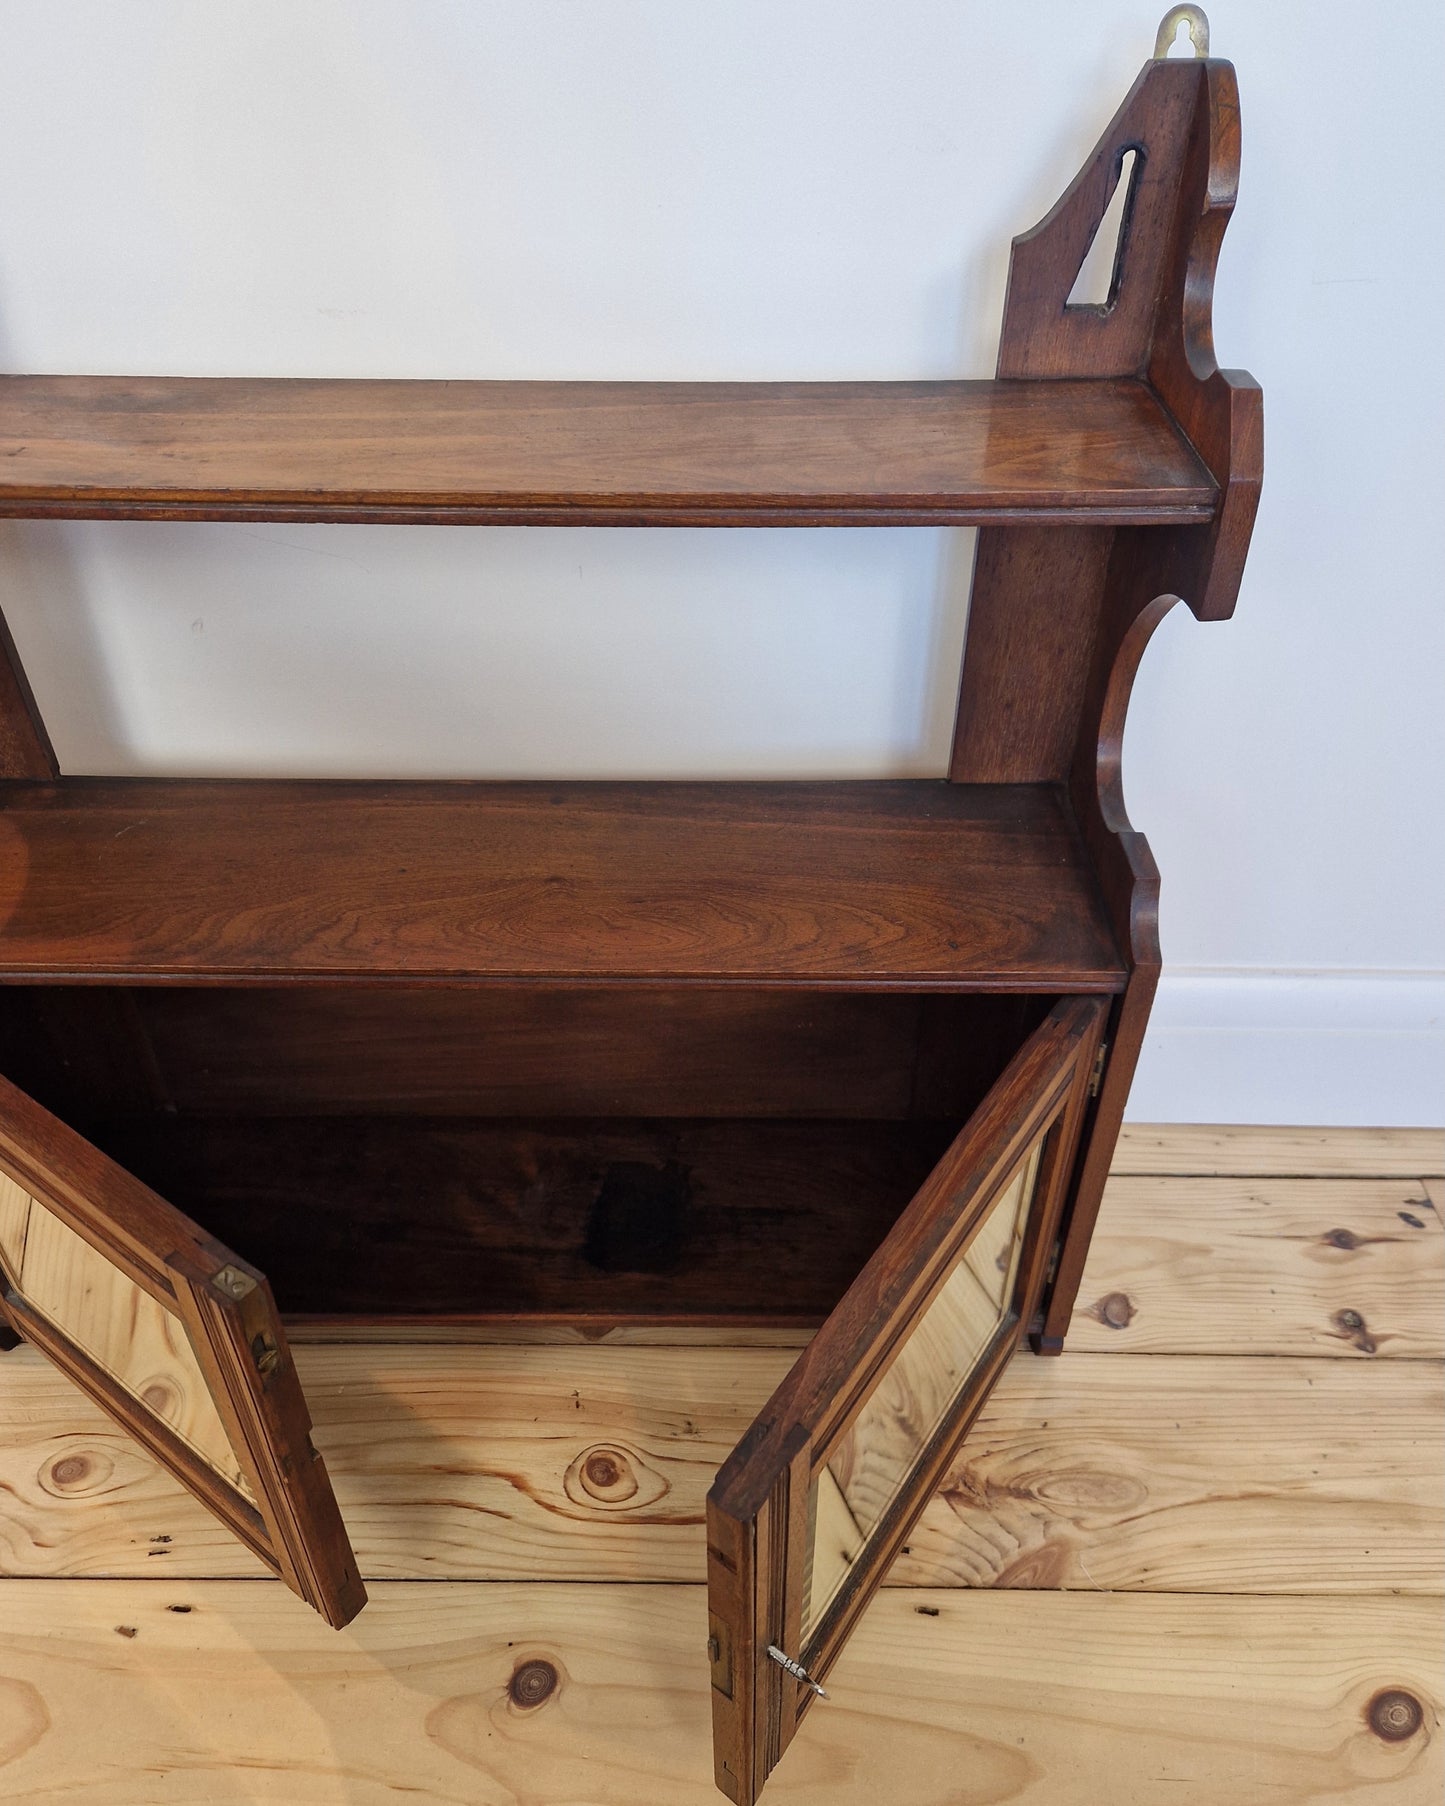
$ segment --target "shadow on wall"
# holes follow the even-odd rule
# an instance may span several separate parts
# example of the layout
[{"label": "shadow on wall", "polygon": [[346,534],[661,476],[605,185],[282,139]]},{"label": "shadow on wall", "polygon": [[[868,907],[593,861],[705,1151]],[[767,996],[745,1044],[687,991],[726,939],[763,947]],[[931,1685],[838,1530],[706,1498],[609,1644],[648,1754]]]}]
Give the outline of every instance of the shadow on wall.
[{"label": "shadow on wall", "polygon": [[102,630],[72,542],[59,524],[0,520],[0,589],[6,617],[63,770],[68,769],[64,751],[76,738],[75,724],[82,724],[79,739],[84,748],[109,748],[122,757],[131,740],[116,676],[102,655]]}]

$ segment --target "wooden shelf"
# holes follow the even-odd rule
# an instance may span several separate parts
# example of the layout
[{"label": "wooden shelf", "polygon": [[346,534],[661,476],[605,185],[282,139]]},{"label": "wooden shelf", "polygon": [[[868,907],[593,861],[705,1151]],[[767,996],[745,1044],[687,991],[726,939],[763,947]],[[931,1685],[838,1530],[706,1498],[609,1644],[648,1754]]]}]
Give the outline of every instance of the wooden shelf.
[{"label": "wooden shelf", "polygon": [[263,981],[269,978],[703,983],[856,987],[948,987],[1049,992],[1121,990],[1126,976],[1062,791],[1052,786],[951,785],[942,781],[787,783],[423,783],[215,782],[83,779],[0,786],[0,978]]},{"label": "wooden shelf", "polygon": [[1219,502],[1216,484],[1150,388],[1135,380],[828,383],[573,383],[0,376],[0,516],[372,522],[711,525],[1001,523],[1021,518],[1123,524],[1175,524],[1211,519]]}]

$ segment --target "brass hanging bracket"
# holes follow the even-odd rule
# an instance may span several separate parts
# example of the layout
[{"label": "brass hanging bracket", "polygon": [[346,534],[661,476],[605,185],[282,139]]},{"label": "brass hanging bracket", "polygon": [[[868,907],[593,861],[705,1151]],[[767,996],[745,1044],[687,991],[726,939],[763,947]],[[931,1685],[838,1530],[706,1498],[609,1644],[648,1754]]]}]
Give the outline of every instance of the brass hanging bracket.
[{"label": "brass hanging bracket", "polygon": [[1168,11],[1161,22],[1156,38],[1154,60],[1166,59],[1173,44],[1180,24],[1186,24],[1195,55],[1201,58],[1208,57],[1210,31],[1208,19],[1202,8],[1192,4],[1176,5]]}]

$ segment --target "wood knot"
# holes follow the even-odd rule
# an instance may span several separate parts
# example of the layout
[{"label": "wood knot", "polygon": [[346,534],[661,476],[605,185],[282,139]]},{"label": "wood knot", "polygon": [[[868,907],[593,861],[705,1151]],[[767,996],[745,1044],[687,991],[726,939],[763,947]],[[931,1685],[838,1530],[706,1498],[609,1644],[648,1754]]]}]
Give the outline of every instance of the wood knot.
[{"label": "wood knot", "polygon": [[509,1696],[514,1704],[526,1710],[542,1705],[552,1694],[558,1685],[558,1672],[551,1662],[539,1658],[523,1662],[513,1672],[508,1685]]},{"label": "wood knot", "polygon": [[625,1468],[610,1451],[598,1450],[588,1455],[582,1466],[582,1476],[589,1490],[606,1492],[616,1488]]},{"label": "wood knot", "polygon": [[1377,1352],[1376,1340],[1369,1334],[1365,1320],[1361,1313],[1353,1309],[1346,1308],[1335,1313],[1331,1321],[1341,1339],[1347,1340],[1359,1351],[1370,1356]]},{"label": "wood knot", "polygon": [[613,1444],[600,1444],[583,1449],[570,1464],[564,1477],[564,1489],[569,1501],[591,1513],[599,1506],[634,1512],[654,1506],[668,1494],[670,1484],[662,1475],[649,1467],[641,1456]]},{"label": "wood knot", "polygon": [[627,1504],[636,1498],[640,1490],[639,1477],[627,1453],[612,1446],[603,1445],[584,1450],[573,1464],[568,1476],[585,1499],[609,1505]]},{"label": "wood knot", "polygon": [[1055,1591],[1069,1587],[1073,1559],[1069,1546],[1061,1539],[1047,1539],[1033,1548],[1023,1551],[997,1572],[987,1584],[999,1589],[1019,1588],[1026,1590]]},{"label": "wood knot", "polygon": [[1367,1706],[1366,1717],[1370,1729],[1383,1740],[1390,1742],[1401,1742],[1409,1739],[1420,1729],[1423,1722],[1423,1709],[1417,1698],[1403,1689],[1385,1689],[1376,1693]]},{"label": "wood knot", "polygon": [[1127,1328],[1137,1313],[1130,1297],[1124,1292],[1113,1292],[1098,1300],[1091,1313],[1103,1325],[1112,1329],[1121,1330]]},{"label": "wood knot", "polygon": [[1323,1239],[1327,1245],[1346,1251],[1355,1250],[1360,1245],[1359,1238],[1355,1233],[1343,1228],[1335,1228],[1326,1233]]},{"label": "wood knot", "polygon": [[38,1481],[42,1490],[54,1497],[72,1497],[78,1494],[101,1491],[114,1476],[114,1462],[103,1448],[91,1449],[74,1449],[53,1459],[39,1470]]},{"label": "wood knot", "polygon": [[140,1394],[140,1402],[154,1414],[169,1421],[175,1414],[178,1400],[174,1389],[167,1381],[157,1380],[147,1385]]},{"label": "wood knot", "polygon": [[1088,1515],[1094,1513],[1132,1514],[1143,1508],[1148,1502],[1148,1486],[1134,1474],[1079,1468],[1047,1473],[1026,1492],[1056,1512]]}]

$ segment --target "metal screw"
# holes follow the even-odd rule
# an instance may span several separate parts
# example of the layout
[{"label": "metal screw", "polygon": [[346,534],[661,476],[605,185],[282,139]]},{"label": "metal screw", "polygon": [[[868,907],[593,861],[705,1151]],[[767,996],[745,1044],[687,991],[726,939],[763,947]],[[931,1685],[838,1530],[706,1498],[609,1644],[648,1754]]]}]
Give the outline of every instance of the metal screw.
[{"label": "metal screw", "polygon": [[793,1677],[812,1689],[817,1696],[828,1700],[829,1696],[821,1685],[811,1677],[800,1663],[785,1654],[778,1646],[770,1644],[767,1648],[767,1655]]}]

